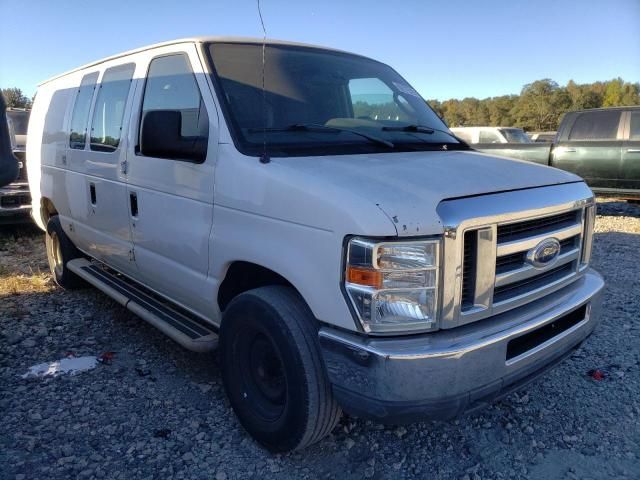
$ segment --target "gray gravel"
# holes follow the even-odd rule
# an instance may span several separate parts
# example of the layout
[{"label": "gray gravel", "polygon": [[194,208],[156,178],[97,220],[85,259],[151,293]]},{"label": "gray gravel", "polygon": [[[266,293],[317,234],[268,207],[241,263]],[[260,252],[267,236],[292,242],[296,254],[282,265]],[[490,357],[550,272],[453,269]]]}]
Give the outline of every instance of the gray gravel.
[{"label": "gray gravel", "polygon": [[[603,323],[578,352],[543,379],[482,412],[451,422],[389,427],[345,417],[328,439],[300,453],[272,456],[254,444],[235,419],[222,389],[219,366],[214,355],[194,354],[183,349],[94,289],[68,293],[50,284],[28,291],[0,295],[0,478],[31,479],[106,478],[113,479],[162,478],[230,479],[261,478],[437,478],[448,479],[511,478],[550,479],[640,478],[640,323],[640,284],[637,263],[640,258],[640,206],[612,201],[600,203],[593,262],[607,279]],[[0,284],[14,274],[47,270],[38,231],[21,228],[0,231]],[[78,356],[114,352],[112,361],[80,374],[41,379],[21,379],[30,365],[62,358],[69,351]],[[606,377],[598,382],[586,373],[599,367]]]}]

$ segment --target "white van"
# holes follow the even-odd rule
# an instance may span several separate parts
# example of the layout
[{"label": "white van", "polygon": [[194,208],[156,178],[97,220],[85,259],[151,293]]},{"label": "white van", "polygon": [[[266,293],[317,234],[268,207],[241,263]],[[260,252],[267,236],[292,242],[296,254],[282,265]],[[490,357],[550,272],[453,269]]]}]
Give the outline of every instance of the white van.
[{"label": "white van", "polygon": [[89,282],[190,350],[209,351],[219,345],[223,382],[234,410],[249,434],[273,451],[288,451],[313,443],[331,432],[343,409],[355,415],[393,423],[429,418],[446,419],[483,405],[531,380],[565,357],[590,334],[597,322],[603,280],[589,265],[595,207],[591,190],[575,175],[543,166],[478,154],[455,138],[417,92],[389,66],[361,56],[307,45],[246,39],[198,38],[151,46],[99,61],[47,81],[39,87],[28,132],[29,177],[36,223],[45,231],[49,262],[57,283],[68,289]]}]

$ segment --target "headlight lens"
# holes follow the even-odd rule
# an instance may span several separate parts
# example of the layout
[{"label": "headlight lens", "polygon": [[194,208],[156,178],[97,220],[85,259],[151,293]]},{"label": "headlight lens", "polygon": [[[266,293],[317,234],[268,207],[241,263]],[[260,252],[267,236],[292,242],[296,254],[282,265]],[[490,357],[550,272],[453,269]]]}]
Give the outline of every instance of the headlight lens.
[{"label": "headlight lens", "polygon": [[398,242],[379,242],[355,237],[349,242],[347,256],[345,282],[345,288],[365,331],[371,333],[396,333],[434,330],[437,326],[438,302],[437,292],[439,273],[439,258],[440,240],[429,240]]}]

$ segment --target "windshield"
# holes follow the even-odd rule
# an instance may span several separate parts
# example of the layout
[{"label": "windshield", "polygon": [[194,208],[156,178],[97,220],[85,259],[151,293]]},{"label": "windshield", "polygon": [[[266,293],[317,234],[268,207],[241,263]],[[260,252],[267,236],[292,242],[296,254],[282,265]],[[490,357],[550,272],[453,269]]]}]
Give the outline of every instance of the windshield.
[{"label": "windshield", "polygon": [[29,112],[25,111],[12,111],[10,110],[6,112],[7,117],[10,118],[13,124],[15,135],[26,135],[28,126],[29,116]]},{"label": "windshield", "polygon": [[526,134],[522,129],[516,128],[502,128],[500,130],[506,138],[508,143],[532,143],[532,141]]},{"label": "windshield", "polygon": [[[266,141],[269,156],[315,155],[468,148],[449,134],[446,126],[413,88],[390,67],[364,57],[312,48],[275,45],[267,45],[265,49],[264,96],[263,89],[262,44],[214,43],[209,46],[214,74],[214,81],[237,147],[245,154],[261,155]],[[325,126],[333,128],[299,128],[305,125]]]}]

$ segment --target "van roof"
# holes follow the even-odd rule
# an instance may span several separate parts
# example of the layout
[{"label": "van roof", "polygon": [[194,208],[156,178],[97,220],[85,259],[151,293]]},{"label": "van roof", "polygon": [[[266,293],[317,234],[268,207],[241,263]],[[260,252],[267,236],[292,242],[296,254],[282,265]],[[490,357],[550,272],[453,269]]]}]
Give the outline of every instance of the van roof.
[{"label": "van roof", "polygon": [[255,37],[217,36],[197,36],[172,40],[158,43],[137,48],[107,57],[81,66],[57,75],[41,82],[38,86],[42,85],[69,74],[115,59],[159,47],[183,43],[249,43],[262,44],[263,40],[267,45],[284,45],[304,47],[352,54],[353,53],[337,49],[315,45],[274,39],[266,39]]}]

